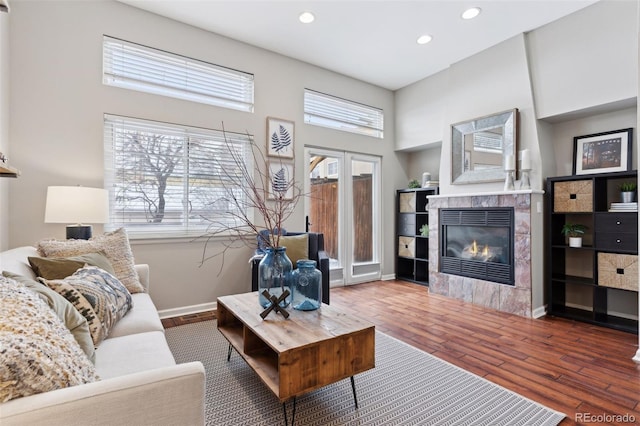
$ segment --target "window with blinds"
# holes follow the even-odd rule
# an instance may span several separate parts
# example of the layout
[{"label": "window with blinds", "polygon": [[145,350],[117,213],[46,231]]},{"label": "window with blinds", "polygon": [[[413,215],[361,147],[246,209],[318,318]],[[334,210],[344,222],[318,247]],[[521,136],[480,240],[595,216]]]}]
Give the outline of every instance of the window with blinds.
[{"label": "window with blinds", "polygon": [[[242,223],[236,223],[234,218],[252,215],[251,211],[239,211],[237,206],[244,206],[245,193],[241,187],[244,181],[242,164],[250,164],[250,135],[197,128],[111,115],[104,115],[105,185],[110,194],[110,219],[107,229],[125,228],[134,237],[156,237],[201,235],[206,231],[217,231],[241,227]],[[228,202],[232,197],[238,199],[240,203]]]},{"label": "window with blinds", "polygon": [[103,84],[145,92],[249,112],[253,112],[254,104],[254,75],[250,74],[126,41],[103,35]]},{"label": "window with blinds", "polygon": [[308,89],[305,89],[304,96],[304,117],[305,123],[371,136],[378,138],[383,138],[384,122],[384,113],[382,109],[377,108],[358,103]]}]

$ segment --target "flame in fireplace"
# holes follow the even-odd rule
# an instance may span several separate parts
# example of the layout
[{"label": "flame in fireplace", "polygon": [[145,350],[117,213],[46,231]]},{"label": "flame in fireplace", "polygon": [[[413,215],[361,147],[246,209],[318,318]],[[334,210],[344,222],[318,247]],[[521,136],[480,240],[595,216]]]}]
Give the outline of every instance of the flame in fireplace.
[{"label": "flame in fireplace", "polygon": [[488,245],[486,245],[480,250],[478,246],[477,240],[473,240],[473,241],[469,247],[468,245],[468,250],[470,255],[475,258],[480,258],[486,261],[486,260],[490,258],[491,254],[491,250],[490,250]]}]

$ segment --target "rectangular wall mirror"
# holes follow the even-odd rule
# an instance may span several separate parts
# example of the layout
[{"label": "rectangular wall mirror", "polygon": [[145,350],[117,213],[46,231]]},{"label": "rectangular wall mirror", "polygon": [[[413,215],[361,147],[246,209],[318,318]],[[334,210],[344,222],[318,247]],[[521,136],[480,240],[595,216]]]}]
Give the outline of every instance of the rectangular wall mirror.
[{"label": "rectangular wall mirror", "polygon": [[452,125],[452,184],[465,184],[486,182],[501,181],[505,179],[504,164],[504,157],[517,154],[517,121],[518,109],[513,109],[507,111],[482,117]]}]

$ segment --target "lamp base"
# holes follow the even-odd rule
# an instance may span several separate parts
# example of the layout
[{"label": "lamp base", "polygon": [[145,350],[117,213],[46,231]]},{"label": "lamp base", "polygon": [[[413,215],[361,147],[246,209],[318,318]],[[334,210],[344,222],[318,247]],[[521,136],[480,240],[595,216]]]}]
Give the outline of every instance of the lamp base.
[{"label": "lamp base", "polygon": [[92,237],[92,225],[68,225],[66,228],[66,239],[78,239],[87,240]]}]

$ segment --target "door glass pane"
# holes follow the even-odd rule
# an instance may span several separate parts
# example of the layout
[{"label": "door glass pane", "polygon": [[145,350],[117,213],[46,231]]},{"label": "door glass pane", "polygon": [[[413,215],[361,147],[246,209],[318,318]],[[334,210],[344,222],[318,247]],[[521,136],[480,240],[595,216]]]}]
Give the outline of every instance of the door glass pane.
[{"label": "door glass pane", "polygon": [[369,262],[374,261],[373,230],[373,186],[372,181],[374,169],[374,164],[370,162],[358,160],[352,160],[351,167],[352,172],[353,222],[353,264]]},{"label": "door glass pane", "polygon": [[340,267],[341,263],[339,259],[339,195],[340,159],[335,157],[312,154],[310,158],[310,183],[309,212],[310,232],[324,233],[325,251],[329,254],[331,268]]}]

